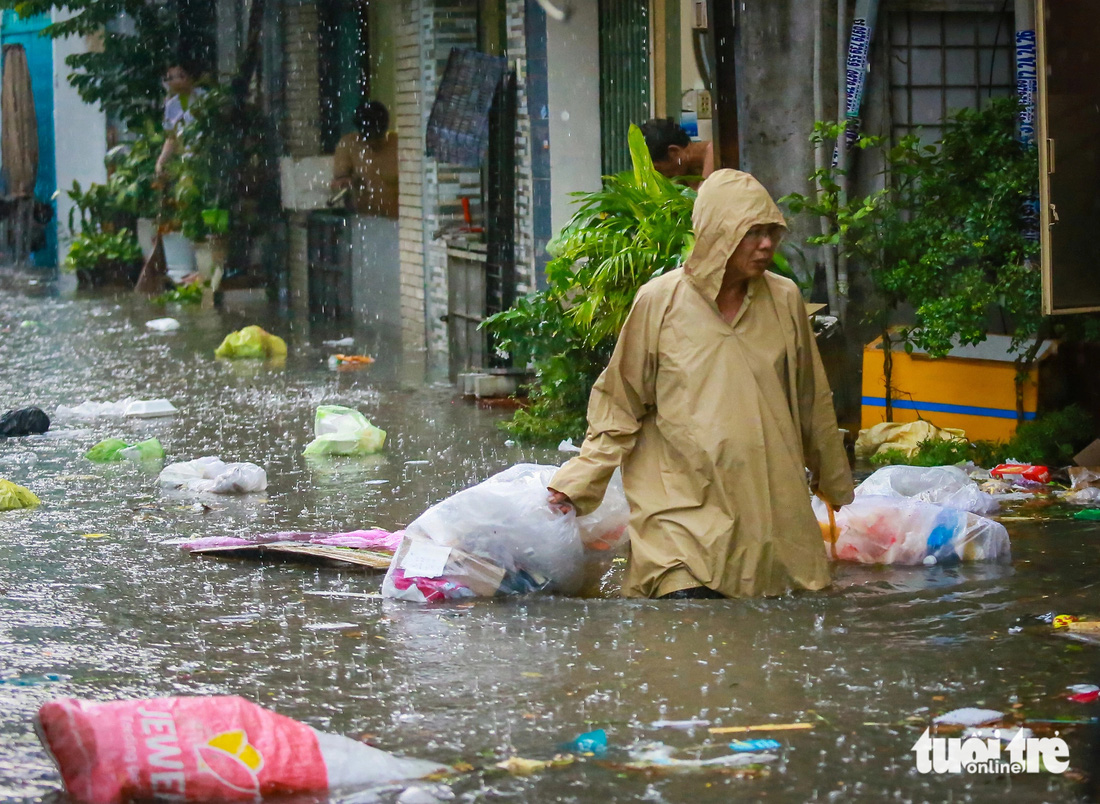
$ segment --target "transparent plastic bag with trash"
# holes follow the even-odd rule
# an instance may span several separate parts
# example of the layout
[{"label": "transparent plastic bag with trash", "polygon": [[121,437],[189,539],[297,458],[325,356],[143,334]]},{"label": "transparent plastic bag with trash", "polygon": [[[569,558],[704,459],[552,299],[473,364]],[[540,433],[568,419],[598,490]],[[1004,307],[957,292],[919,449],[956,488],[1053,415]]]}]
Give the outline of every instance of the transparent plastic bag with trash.
[{"label": "transparent plastic bag with trash", "polygon": [[383,582],[382,597],[421,602],[432,602],[465,598],[523,594],[543,590],[576,595],[601,574],[627,540],[629,510],[618,472],[612,480],[602,505],[592,514],[578,518],[574,512],[563,514],[549,506],[547,485],[558,467],[520,463],[429,508],[410,525]]},{"label": "transparent plastic bag with trash", "polygon": [[221,801],[256,801],[268,795],[347,790],[416,779],[448,770],[445,766],[426,760],[403,758],[340,735],[326,733],[235,696],[198,696],[100,702],[71,699],[49,701],[40,708],[35,724],[40,739],[57,766],[69,796],[85,804],[123,804],[130,801],[157,800],[184,802]]},{"label": "transparent plastic bag with trash", "polygon": [[982,515],[994,514],[999,508],[999,502],[991,495],[982,491],[976,482],[962,469],[956,466],[926,467],[898,465],[880,468],[863,481],[855,490],[856,496],[877,496],[911,498]]},{"label": "transparent plastic bag with trash", "polygon": [[827,505],[815,497],[813,508],[821,528],[827,552],[832,553],[831,543],[835,537],[835,557],[840,560],[866,564],[909,565],[979,561],[1009,563],[1011,559],[1009,535],[1003,525],[979,515],[911,498],[862,495],[835,514],[836,533],[832,530]]},{"label": "transparent plastic bag with trash", "polygon": [[190,461],[170,464],[161,471],[157,482],[164,488],[182,489],[203,493],[228,494],[244,494],[264,491],[267,486],[266,470],[256,464],[245,462],[228,464],[213,456],[207,456]]},{"label": "transparent plastic bag with trash", "polygon": [[372,454],[382,451],[387,432],[375,426],[360,412],[348,407],[332,405],[322,405],[317,408],[314,425],[315,439],[302,451],[305,456],[355,456]]}]

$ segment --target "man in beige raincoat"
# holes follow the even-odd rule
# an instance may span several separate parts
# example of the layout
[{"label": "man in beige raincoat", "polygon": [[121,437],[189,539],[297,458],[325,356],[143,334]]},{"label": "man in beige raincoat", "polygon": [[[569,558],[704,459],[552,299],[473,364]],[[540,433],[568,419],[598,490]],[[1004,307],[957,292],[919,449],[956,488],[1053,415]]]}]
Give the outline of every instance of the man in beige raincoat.
[{"label": "man in beige raincoat", "polygon": [[731,597],[781,594],[791,589],[821,589],[831,580],[820,528],[811,508],[805,469],[810,469],[810,487],[835,507],[853,500],[852,481],[826,378],[799,290],[792,281],[767,271],[785,228],[784,218],[764,187],[748,173],[720,169],[702,184],[692,215],[697,244],[683,267],[654,278],[640,289],[609,364],[593,387],[588,410],[589,428],[580,455],[565,464],[550,481],[550,503],[560,508],[574,507],[583,515],[598,507],[614,469],[621,465],[630,510],[631,555],[623,592],[632,597]]}]

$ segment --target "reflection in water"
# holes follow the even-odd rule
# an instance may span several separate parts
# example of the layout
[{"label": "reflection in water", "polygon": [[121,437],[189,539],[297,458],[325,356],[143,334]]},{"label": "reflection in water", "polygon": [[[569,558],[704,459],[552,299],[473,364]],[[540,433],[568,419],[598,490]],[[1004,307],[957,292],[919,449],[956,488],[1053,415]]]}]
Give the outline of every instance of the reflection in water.
[{"label": "reflection in water", "polygon": [[[580,732],[606,728],[613,762],[636,741],[660,740],[678,748],[725,743],[704,730],[651,730],[652,721],[703,718],[720,725],[811,722],[813,730],[774,734],[785,747],[767,777],[748,780],[718,773],[655,777],[620,773],[589,761],[523,779],[471,773],[453,785],[459,800],[575,801],[882,800],[1050,800],[1067,798],[1069,781],[1059,778],[924,777],[916,773],[909,750],[931,713],[962,706],[985,706],[1041,718],[1080,718],[1084,709],[1063,699],[1066,684],[1097,682],[1096,648],[1058,640],[1043,629],[1008,630],[1019,618],[1051,611],[1097,610],[1095,528],[1079,523],[1012,524],[1014,565],[895,569],[842,567],[832,590],[768,600],[676,602],[539,598],[419,607],[358,596],[379,590],[379,576],[324,568],[190,558],[177,548],[181,539],[282,530],[340,530],[402,527],[430,504],[517,461],[561,462],[559,453],[508,447],[497,423],[507,415],[456,401],[449,386],[418,382],[394,345],[376,351],[377,364],[358,373],[329,372],[322,340],[348,335],[322,326],[298,333],[262,305],[219,311],[169,310],[184,326],[168,335],[147,332],[143,321],[165,314],[129,296],[52,297],[40,285],[34,297],[10,288],[0,296],[0,408],[148,396],[168,396],[181,412],[169,421],[57,422],[48,437],[0,441],[0,475],[31,488],[45,503],[38,510],[0,514],[0,682],[0,726],[0,801],[38,800],[58,790],[58,779],[29,726],[36,707],[53,696],[108,697],[237,693],[323,730],[370,737],[379,746],[441,761],[488,765],[513,754],[544,760]],[[108,435],[131,441],[157,436],[173,462],[211,454],[265,465],[270,485],[264,496],[212,499],[158,489],[155,476],[134,464],[93,465],[79,456]],[[355,406],[389,434],[382,457],[307,461],[302,455],[319,404]],[[212,352],[225,334],[253,322],[288,338],[291,353],[282,369],[214,361]],[[400,789],[334,796],[338,802],[393,801]],[[1079,737],[1070,733],[1071,759],[1085,751]],[[357,343],[377,343],[380,334],[356,332]]]}]

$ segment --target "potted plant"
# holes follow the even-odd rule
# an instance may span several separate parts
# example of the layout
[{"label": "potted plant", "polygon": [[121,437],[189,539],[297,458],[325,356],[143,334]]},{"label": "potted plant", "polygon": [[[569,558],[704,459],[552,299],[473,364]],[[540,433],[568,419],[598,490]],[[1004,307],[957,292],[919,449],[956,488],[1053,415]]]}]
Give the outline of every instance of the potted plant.
[{"label": "potted plant", "polygon": [[117,286],[129,288],[133,286],[142,267],[142,253],[134,233],[129,229],[123,228],[113,232],[100,229],[84,231],[74,238],[63,264],[65,269],[76,273],[79,285],[83,287]]},{"label": "potted plant", "polygon": [[227,262],[230,233],[244,237],[255,222],[249,212],[253,207],[242,195],[260,183],[245,180],[263,160],[262,121],[254,108],[235,109],[229,91],[216,86],[194,102],[194,119],[180,130],[180,153],[169,168],[172,189],[171,198],[182,234],[194,243],[198,273],[205,279],[214,275]]},{"label": "potted plant", "polygon": [[151,129],[132,142],[112,150],[107,156],[108,178],[105,183],[94,183],[85,188],[77,181],[65,192],[73,203],[68,220],[68,227],[73,239],[69,253],[63,262],[64,268],[76,272],[80,286],[133,285],[134,264],[140,269],[142,254],[138,232],[142,214],[156,207],[156,199],[153,185],[155,158],[163,140],[161,136]]}]

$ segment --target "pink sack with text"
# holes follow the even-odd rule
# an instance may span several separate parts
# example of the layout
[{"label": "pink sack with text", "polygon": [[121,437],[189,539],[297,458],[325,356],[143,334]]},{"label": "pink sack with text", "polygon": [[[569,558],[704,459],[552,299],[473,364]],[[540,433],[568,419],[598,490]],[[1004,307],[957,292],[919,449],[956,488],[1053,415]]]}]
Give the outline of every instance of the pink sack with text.
[{"label": "pink sack with text", "polygon": [[100,703],[71,699],[54,700],[41,707],[38,717],[39,734],[60,769],[66,789],[74,797],[89,804],[107,804],[153,798],[176,801],[251,800],[277,793],[322,791],[328,788],[327,772],[315,732],[310,726],[266,710],[239,697],[224,696],[120,701]]}]

